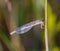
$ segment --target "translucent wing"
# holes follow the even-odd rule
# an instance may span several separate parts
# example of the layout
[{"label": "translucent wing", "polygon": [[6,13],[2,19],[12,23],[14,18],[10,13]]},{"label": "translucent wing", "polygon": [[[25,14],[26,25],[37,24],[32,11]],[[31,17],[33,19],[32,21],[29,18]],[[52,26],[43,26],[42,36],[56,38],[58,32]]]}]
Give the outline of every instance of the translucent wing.
[{"label": "translucent wing", "polygon": [[32,27],[32,26],[28,28],[26,28],[22,30],[22,28],[17,28],[16,31],[17,34],[22,34],[28,32]]},{"label": "translucent wing", "polygon": [[35,22],[36,21],[32,21],[32,22],[26,24],[22,26],[17,28],[16,31],[17,34],[22,34],[27,32],[34,26]]}]

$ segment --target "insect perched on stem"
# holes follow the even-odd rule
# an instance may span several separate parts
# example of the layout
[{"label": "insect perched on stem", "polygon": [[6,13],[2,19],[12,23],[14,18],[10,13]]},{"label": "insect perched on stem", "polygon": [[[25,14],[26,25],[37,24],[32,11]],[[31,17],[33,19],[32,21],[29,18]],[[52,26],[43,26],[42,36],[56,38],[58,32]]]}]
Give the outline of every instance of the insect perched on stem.
[{"label": "insect perched on stem", "polygon": [[39,20],[33,21],[22,26],[17,28],[9,34],[11,35],[15,33],[20,34],[22,34],[28,32],[32,27],[40,24],[41,28],[42,29],[44,25],[44,22],[42,18],[41,20]]}]

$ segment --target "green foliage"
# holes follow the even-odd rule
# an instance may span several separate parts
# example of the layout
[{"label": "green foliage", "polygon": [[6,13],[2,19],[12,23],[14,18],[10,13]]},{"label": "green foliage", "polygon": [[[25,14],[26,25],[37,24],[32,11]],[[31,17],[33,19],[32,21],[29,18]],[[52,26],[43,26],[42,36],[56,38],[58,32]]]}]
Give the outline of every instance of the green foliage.
[{"label": "green foliage", "polygon": [[0,38],[6,45],[10,51],[15,51],[13,45],[9,39],[9,37],[7,37],[5,32],[0,29]]},{"label": "green foliage", "polygon": [[51,6],[48,2],[48,8],[47,6],[48,10],[47,9],[48,13],[48,22],[47,20],[48,24],[48,35],[49,47],[49,51],[59,51],[60,50],[59,47],[56,46],[54,39],[55,34],[59,31],[60,31],[60,22],[56,23],[57,17],[57,16],[53,11]]}]

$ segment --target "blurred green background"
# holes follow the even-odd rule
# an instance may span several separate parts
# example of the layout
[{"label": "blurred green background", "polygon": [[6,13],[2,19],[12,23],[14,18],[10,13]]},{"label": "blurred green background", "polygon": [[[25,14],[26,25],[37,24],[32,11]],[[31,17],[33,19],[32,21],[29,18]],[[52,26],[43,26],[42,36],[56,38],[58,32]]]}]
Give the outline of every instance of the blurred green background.
[{"label": "blurred green background", "polygon": [[60,0],[48,0],[47,8],[48,10],[47,9],[48,13],[48,22],[47,20],[48,24],[48,38],[49,44],[48,42],[49,46],[49,51],[60,51]]},{"label": "blurred green background", "polygon": [[44,3],[45,5],[45,0],[8,0],[12,5],[12,9],[9,13],[7,2],[6,4],[5,0],[0,0],[0,51],[45,51],[45,44],[44,33],[44,29],[41,30],[40,27],[40,25],[38,25],[34,27],[29,31],[26,33],[22,35],[17,35],[15,34],[11,36],[10,35],[9,33],[17,27],[21,26],[27,23],[35,20],[40,19],[45,17],[45,8]]}]

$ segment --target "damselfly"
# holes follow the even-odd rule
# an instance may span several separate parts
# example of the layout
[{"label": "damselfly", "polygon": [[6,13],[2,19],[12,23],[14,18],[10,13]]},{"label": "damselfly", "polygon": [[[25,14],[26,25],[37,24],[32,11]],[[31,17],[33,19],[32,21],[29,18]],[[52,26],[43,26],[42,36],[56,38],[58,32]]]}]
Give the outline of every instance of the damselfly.
[{"label": "damselfly", "polygon": [[22,34],[28,32],[32,27],[40,24],[41,27],[40,28],[42,29],[44,25],[44,22],[42,18],[41,20],[39,20],[33,21],[22,26],[17,28],[9,34],[11,35],[15,33],[20,34]]}]

